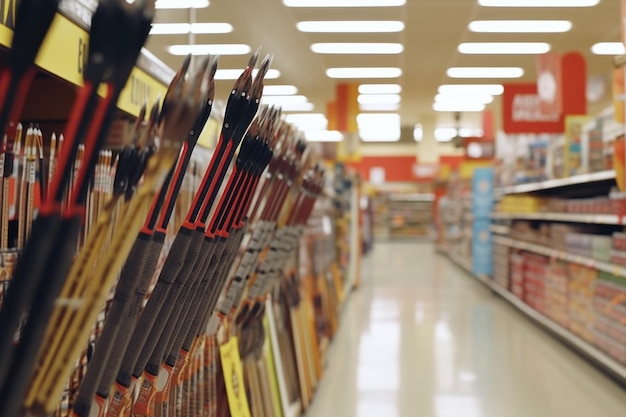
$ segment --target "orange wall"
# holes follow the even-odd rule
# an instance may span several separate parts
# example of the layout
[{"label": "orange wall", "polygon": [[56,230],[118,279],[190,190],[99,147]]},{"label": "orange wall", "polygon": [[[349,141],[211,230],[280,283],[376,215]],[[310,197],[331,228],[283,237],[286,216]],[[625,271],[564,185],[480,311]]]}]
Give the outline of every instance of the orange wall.
[{"label": "orange wall", "polygon": [[417,181],[413,173],[413,167],[417,162],[416,156],[397,156],[375,157],[369,157],[365,156],[358,162],[352,162],[345,164],[353,168],[358,171],[363,180],[369,181],[370,168],[380,167],[385,170],[385,178],[386,182],[398,182]]}]

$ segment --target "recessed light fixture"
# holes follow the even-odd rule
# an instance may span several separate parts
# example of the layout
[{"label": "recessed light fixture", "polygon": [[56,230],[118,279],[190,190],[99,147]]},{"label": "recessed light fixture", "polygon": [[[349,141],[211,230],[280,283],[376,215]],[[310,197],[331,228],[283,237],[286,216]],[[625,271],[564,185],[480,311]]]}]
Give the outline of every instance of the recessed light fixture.
[{"label": "recessed light fixture", "polygon": [[288,7],[302,7],[319,8],[326,7],[324,8],[339,7],[391,7],[402,6],[406,4],[406,0],[283,0],[283,4]]},{"label": "recessed light fixture", "polygon": [[326,73],[328,77],[333,78],[345,79],[348,78],[397,78],[402,75],[402,71],[400,68],[392,67],[358,67],[356,68],[331,68],[327,69]]},{"label": "recessed light fixture", "polygon": [[316,53],[323,54],[399,54],[403,52],[404,48],[402,44],[398,43],[315,43],[311,45],[311,50]]},{"label": "recessed light fixture", "polygon": [[155,4],[155,9],[176,9],[199,8],[205,8],[209,6],[209,0],[157,0]]},{"label": "recessed light fixture", "polygon": [[194,34],[221,34],[233,32],[233,26],[228,23],[191,23],[193,24],[185,23],[157,23],[152,25],[150,35],[162,35],[185,34],[193,33]]},{"label": "recessed light fixture", "polygon": [[541,42],[474,42],[472,43],[461,43],[458,47],[458,51],[463,54],[507,54],[511,55],[518,54],[541,54],[549,52],[551,48],[549,43]]},{"label": "recessed light fixture", "polygon": [[302,32],[317,33],[392,33],[404,31],[405,25],[402,21],[303,21],[296,24],[297,29]]},{"label": "recessed light fixture", "polygon": [[358,96],[358,103],[363,104],[397,104],[401,102],[401,96],[397,94],[362,94]]},{"label": "recessed light fixture", "polygon": [[359,104],[360,111],[369,112],[378,112],[397,111],[401,108],[399,103],[377,103],[375,104]]},{"label": "recessed light fixture", "polygon": [[435,102],[433,105],[433,110],[439,112],[480,112],[485,110],[485,104],[479,103],[461,103],[439,102]]},{"label": "recessed light fixture", "polygon": [[503,86],[499,84],[445,84],[438,87],[438,92],[442,94],[447,94],[470,95],[476,94],[499,95],[503,94],[504,90]]},{"label": "recessed light fixture", "polygon": [[310,142],[338,142],[342,141],[344,137],[342,133],[338,131],[318,130],[304,130],[305,139]]},{"label": "recessed light fixture", "polygon": [[623,42],[601,42],[593,45],[591,49],[592,53],[598,55],[614,55],[612,56],[622,55],[626,53]]},{"label": "recessed light fixture", "polygon": [[168,52],[173,55],[186,55],[190,54],[195,55],[205,55],[209,54],[216,55],[243,55],[247,54],[251,51],[251,47],[249,45],[241,44],[195,44],[193,45],[172,45],[168,47]]},{"label": "recessed light fixture", "polygon": [[572,22],[565,20],[481,20],[470,22],[468,27],[470,31],[480,33],[559,33],[568,32],[572,27]]},{"label": "recessed light fixture", "polygon": [[523,76],[524,70],[518,67],[452,67],[447,70],[447,75],[452,78],[519,78]]},{"label": "recessed light fixture", "polygon": [[273,96],[263,96],[261,100],[262,103],[267,104],[281,105],[282,104],[298,104],[307,103],[308,101],[307,97],[302,95],[277,95]]},{"label": "recessed light fixture", "polygon": [[283,112],[302,112],[313,111],[315,107],[313,103],[308,102],[306,103],[295,103],[283,104],[279,105]]},{"label": "recessed light fixture", "polygon": [[415,141],[418,142],[422,141],[423,139],[424,132],[423,125],[419,123],[414,125],[413,136]]},{"label": "recessed light fixture", "polygon": [[362,113],[357,116],[357,122],[359,129],[359,135],[364,142],[395,142],[400,140],[400,115],[396,113]]},{"label": "recessed light fixture", "polygon": [[591,7],[599,4],[600,0],[478,0],[479,5],[489,7],[563,7]]},{"label": "recessed light fixture", "polygon": [[440,94],[435,95],[435,102],[446,103],[477,103],[488,104],[493,102],[493,96],[486,94]]},{"label": "recessed light fixture", "polygon": [[[214,78],[217,80],[235,80],[240,77],[244,70],[242,69],[218,69],[216,73]],[[280,77],[280,71],[276,69],[269,69],[264,79],[275,79]],[[256,76],[258,70],[254,70],[252,75]]]},{"label": "recessed light fixture", "polygon": [[402,92],[402,87],[398,84],[361,84],[358,88],[358,92],[361,94],[398,94]]},{"label": "recessed light fixture", "polygon": [[292,85],[265,85],[263,91],[263,96],[271,96],[290,95],[294,95],[298,93],[297,87]]}]

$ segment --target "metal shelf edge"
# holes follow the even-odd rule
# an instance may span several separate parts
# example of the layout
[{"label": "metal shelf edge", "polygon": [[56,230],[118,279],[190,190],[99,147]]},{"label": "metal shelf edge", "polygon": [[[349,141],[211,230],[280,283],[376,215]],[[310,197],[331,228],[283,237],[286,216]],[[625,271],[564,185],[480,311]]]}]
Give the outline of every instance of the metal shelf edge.
[{"label": "metal shelf edge", "polygon": [[539,182],[502,187],[494,191],[498,195],[504,195],[525,193],[563,187],[588,183],[604,181],[614,179],[616,176],[615,171],[608,170],[598,172],[578,175],[566,178],[548,180]]}]

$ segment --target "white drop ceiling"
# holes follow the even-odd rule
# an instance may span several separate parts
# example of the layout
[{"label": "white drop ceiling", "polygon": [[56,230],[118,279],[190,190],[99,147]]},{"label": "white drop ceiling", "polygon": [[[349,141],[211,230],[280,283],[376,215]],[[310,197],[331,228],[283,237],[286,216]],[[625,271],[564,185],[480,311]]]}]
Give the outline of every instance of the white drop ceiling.
[{"label": "white drop ceiling", "polygon": [[[151,35],[147,45],[148,49],[172,68],[177,68],[183,58],[167,52],[170,45],[190,44],[247,44],[253,50],[262,45],[263,52],[274,54],[273,68],[280,70],[280,78],[267,81],[268,85],[293,85],[314,104],[314,113],[325,113],[327,102],[333,99],[336,81],[326,75],[326,69],[337,67],[400,67],[403,73],[401,77],[385,80],[364,79],[346,80],[361,83],[396,83],[402,86],[400,113],[403,125],[410,125],[435,118],[440,125],[451,125],[453,114],[433,112],[433,103],[439,85],[453,83],[483,83],[504,82],[508,80],[492,80],[452,79],[445,74],[449,67],[510,66],[524,68],[525,75],[516,81],[535,81],[535,55],[463,55],[457,52],[458,45],[465,42],[548,42],[552,51],[561,52],[576,50],[586,55],[589,75],[603,76],[607,81],[607,93],[602,101],[591,105],[590,112],[598,111],[609,103],[610,79],[613,57],[592,55],[590,49],[595,42],[620,41],[620,0],[601,0],[597,6],[581,8],[499,8],[479,6],[477,0],[407,0],[406,5],[397,7],[345,8],[291,8],[284,5],[282,0],[211,0],[209,7],[200,9],[158,9],[155,23],[230,23],[234,30],[228,34]],[[467,26],[473,20],[508,20],[512,19],[567,20],[572,22],[572,29],[565,33],[525,34],[497,33],[472,33]],[[297,22],[317,20],[398,20],[405,23],[405,30],[397,33],[303,33],[296,29]],[[311,51],[311,44],[330,42],[372,42],[401,43],[404,47],[402,54],[368,55],[317,54]],[[243,68],[248,58],[247,54],[220,57],[220,69]],[[217,81],[217,98],[226,98],[233,81]],[[474,114],[463,114],[463,119],[477,125],[478,116]],[[500,103],[498,99],[486,106],[498,112]]]}]

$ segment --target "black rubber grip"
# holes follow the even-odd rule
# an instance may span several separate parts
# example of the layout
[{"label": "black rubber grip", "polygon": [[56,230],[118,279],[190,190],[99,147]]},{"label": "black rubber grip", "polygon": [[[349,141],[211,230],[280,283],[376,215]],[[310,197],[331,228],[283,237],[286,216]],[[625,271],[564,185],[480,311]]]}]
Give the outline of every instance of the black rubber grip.
[{"label": "black rubber grip", "polygon": [[[148,243],[143,267],[139,273],[138,281],[124,314],[123,319],[120,323],[118,332],[114,343],[114,347],[110,355],[108,363],[104,370],[97,389],[97,394],[103,398],[107,398],[117,375],[132,335],[134,331],[145,300],[146,295],[155,272],[164,243],[165,234],[156,234]],[[129,374],[133,369],[129,369]]]},{"label": "black rubber grip", "polygon": [[74,216],[62,219],[59,229],[61,233],[54,245],[44,268],[46,276],[36,292],[28,319],[23,329],[20,341],[16,348],[14,358],[11,362],[9,370],[10,382],[5,384],[0,391],[0,398],[4,398],[0,405],[0,416],[14,416],[17,412],[28,388],[33,370],[37,363],[37,358],[55,302],[67,277],[73,261],[76,243],[81,227],[81,216]]},{"label": "black rubber grip", "polygon": [[[172,283],[148,337],[137,362],[134,367],[133,373],[135,377],[140,377],[154,352],[162,341],[161,336],[164,330],[169,317],[173,312],[180,293],[198,256],[199,249],[204,235],[201,231],[194,230],[183,235],[179,234],[177,238],[181,237],[188,242],[185,246],[187,250],[181,253],[177,248],[172,247],[168,255],[165,266],[172,256],[177,265],[180,261],[181,267],[174,271],[170,268],[162,270],[159,278]],[[164,354],[165,347],[163,345],[161,355],[161,360]]]},{"label": "black rubber grip", "polygon": [[53,216],[40,215],[34,222],[30,238],[23,252],[18,259],[13,278],[10,283],[3,299],[3,303],[0,313],[0,359],[0,386],[5,384],[14,351],[13,341],[20,324],[24,311],[33,304],[33,299],[44,275],[46,264],[44,257],[50,253],[56,242],[61,223],[61,217],[57,215]]},{"label": "black rubber grip", "polygon": [[75,414],[81,417],[88,417],[93,399],[104,371],[109,365],[112,352],[116,346],[119,329],[129,305],[130,299],[138,283],[140,273],[143,268],[151,241],[153,236],[140,232],[131,249],[129,256],[122,269],[108,313],[101,333],[96,343],[84,377],[81,383],[78,394],[73,405]]},{"label": "black rubber grip", "polygon": [[[117,382],[124,386],[129,387],[132,380],[132,374],[139,359],[140,355],[153,328],[167,296],[172,286],[173,278],[180,270],[184,262],[184,256],[191,242],[191,236],[192,230],[185,228],[181,228],[174,241],[160,275],[149,299],[141,315],[130,340],[121,365],[117,378]],[[166,275],[164,271],[170,272]]]},{"label": "black rubber grip", "polygon": [[189,332],[197,318],[198,312],[205,301],[207,297],[207,291],[210,281],[211,276],[205,273],[210,262],[213,257],[216,248],[214,239],[205,238],[203,244],[203,250],[204,254],[202,262],[197,271],[198,277],[198,284],[192,293],[186,307],[187,309],[184,316],[181,314],[175,334],[171,339],[166,352],[168,353],[165,362],[171,366],[175,365],[179,352]]}]

